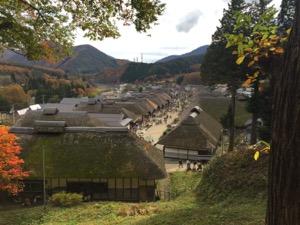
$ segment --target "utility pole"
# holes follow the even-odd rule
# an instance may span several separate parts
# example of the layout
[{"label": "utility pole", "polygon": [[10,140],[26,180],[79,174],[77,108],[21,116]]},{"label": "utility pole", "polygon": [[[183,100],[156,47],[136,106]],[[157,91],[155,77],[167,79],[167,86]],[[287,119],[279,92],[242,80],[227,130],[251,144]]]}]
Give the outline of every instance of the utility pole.
[{"label": "utility pole", "polygon": [[43,199],[44,211],[46,208],[46,180],[45,165],[45,159],[44,144],[42,147],[42,159],[43,175]]},{"label": "utility pole", "polygon": [[11,110],[12,111],[13,117],[13,126],[15,126],[15,112],[14,103]]}]

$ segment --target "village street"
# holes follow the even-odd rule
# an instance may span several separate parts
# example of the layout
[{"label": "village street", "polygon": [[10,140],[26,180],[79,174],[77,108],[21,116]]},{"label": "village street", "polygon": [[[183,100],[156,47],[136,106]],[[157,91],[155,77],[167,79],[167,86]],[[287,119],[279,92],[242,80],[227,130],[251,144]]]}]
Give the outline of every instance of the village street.
[{"label": "village street", "polygon": [[[172,127],[178,125],[174,123],[175,118],[176,120],[180,122],[182,115],[186,115],[190,111],[191,107],[194,107],[193,103],[194,101],[192,100],[188,107],[183,110],[179,110],[175,111],[175,110],[170,111],[166,114],[168,117],[165,124],[163,117],[152,118],[156,121],[158,120],[162,120],[162,123],[157,124],[154,122],[152,122],[152,127],[145,129],[145,127],[142,131],[144,139],[146,140],[157,147],[158,149],[163,150],[163,146],[158,144],[156,144],[159,139],[163,134],[170,126]],[[186,166],[184,162],[183,163],[183,168],[179,168],[178,164],[178,160],[174,159],[165,159],[165,164],[167,172],[184,171],[186,170]]]}]

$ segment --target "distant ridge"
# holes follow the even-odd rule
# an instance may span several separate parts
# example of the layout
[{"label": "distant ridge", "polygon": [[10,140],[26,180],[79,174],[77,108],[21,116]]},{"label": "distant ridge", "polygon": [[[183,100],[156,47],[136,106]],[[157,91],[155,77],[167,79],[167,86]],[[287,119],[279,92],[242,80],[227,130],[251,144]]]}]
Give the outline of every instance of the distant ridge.
[{"label": "distant ridge", "polygon": [[[27,67],[31,71],[35,71],[35,76],[40,76],[44,73],[53,75],[57,74],[61,75],[64,74],[67,76],[71,75],[78,76],[83,76],[87,80],[94,83],[105,83],[132,82],[140,81],[141,82],[158,79],[168,78],[197,71],[197,70],[203,61],[208,45],[200,47],[188,53],[176,56],[170,56],[153,63],[141,63],[118,59],[112,57],[102,52],[96,48],[88,44],[73,47],[73,55],[64,59],[51,64],[51,63],[42,60],[38,61],[29,61],[23,56],[12,51],[6,50],[0,57],[0,65],[9,65],[9,67],[0,67],[0,74],[3,74],[3,80],[11,78],[12,71],[17,78],[27,80],[28,76]],[[33,69],[30,67],[36,67]],[[0,86],[2,81],[0,80]]]},{"label": "distant ridge", "polygon": [[76,75],[81,74],[91,74],[98,73],[105,70],[110,68],[114,69],[118,68],[123,65],[122,61],[114,58],[102,52],[96,48],[90,45],[80,45],[74,47],[73,51],[73,55],[70,57],[66,57],[64,60],[58,61],[54,64],[48,63],[50,62],[40,60],[38,61],[31,61],[27,60],[24,56],[20,55],[8,50],[5,51],[0,60],[4,60],[32,66],[39,66],[48,68],[59,69],[63,70],[68,73]]},{"label": "distant ridge", "polygon": [[158,62],[165,62],[176,59],[181,58],[188,57],[192,56],[205,54],[209,45],[206,45],[202,46],[188,53],[187,53],[180,55],[174,55],[168,56],[157,61],[156,60],[156,64]]}]

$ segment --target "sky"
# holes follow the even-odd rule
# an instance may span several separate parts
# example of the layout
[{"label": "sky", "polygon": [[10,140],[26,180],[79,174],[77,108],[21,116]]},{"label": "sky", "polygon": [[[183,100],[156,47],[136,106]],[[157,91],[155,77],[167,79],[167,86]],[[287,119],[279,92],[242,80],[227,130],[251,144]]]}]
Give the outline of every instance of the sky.
[{"label": "sky", "polygon": [[[79,31],[76,32],[75,46],[85,44],[90,44],[106,54],[117,59],[124,59],[137,62],[143,62],[152,63],[158,60],[171,55],[181,55],[192,51],[204,45],[210,45],[212,35],[220,25],[219,21],[223,15],[223,10],[228,8],[228,3],[231,0],[161,0],[161,2],[166,3],[166,8],[162,16],[159,17],[158,24],[146,33],[137,33],[133,27],[119,26],[121,36],[117,39],[107,38],[102,41],[91,41],[87,38],[83,38],[83,33]],[[273,0],[271,4],[274,4],[278,9],[282,0]]]}]

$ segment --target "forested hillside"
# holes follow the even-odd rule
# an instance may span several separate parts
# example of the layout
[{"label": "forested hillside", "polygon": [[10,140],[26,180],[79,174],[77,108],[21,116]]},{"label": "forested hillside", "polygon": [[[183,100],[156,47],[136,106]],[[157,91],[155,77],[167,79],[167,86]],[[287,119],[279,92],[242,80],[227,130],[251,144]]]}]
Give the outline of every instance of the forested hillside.
[{"label": "forested hillside", "polygon": [[65,72],[73,75],[90,74],[98,73],[105,70],[109,68],[118,68],[126,62],[125,60],[119,60],[112,57],[100,51],[94,47],[90,45],[80,45],[74,47],[72,55],[67,57],[63,60],[52,62],[47,61],[43,60],[35,61],[28,61],[25,57],[15,53],[11,51],[6,50],[2,58],[2,59],[7,61],[14,62],[26,65],[37,66],[48,68],[59,69],[65,71]]},{"label": "forested hillside", "polygon": [[[2,85],[9,83],[16,78],[9,76],[17,76],[16,79],[25,81],[32,76],[38,76],[42,73],[38,71],[44,70],[46,74],[57,76],[72,75],[79,77],[83,77],[92,82],[103,83],[131,82],[148,80],[153,78],[158,79],[163,79],[169,77],[173,77],[176,75],[195,72],[194,65],[198,65],[202,63],[204,55],[196,55],[187,57],[185,53],[182,57],[164,62],[150,63],[139,63],[116,59],[100,51],[94,47],[89,45],[74,46],[73,55],[68,57],[63,60],[54,62],[42,61],[29,61],[24,57],[11,51],[6,50],[2,57],[1,64],[12,64],[14,68],[0,68],[0,81]],[[31,70],[31,73],[23,69],[25,68]],[[192,52],[198,52],[197,49]],[[205,47],[204,45],[198,49]],[[54,73],[60,73],[57,75]]]},{"label": "forested hillside", "polygon": [[145,63],[129,63],[125,71],[121,77],[121,82],[129,82],[142,81],[147,78],[152,77],[156,79],[166,78],[181,74],[195,72],[195,67],[194,65],[203,63],[204,54],[199,56],[193,56],[182,58],[176,59],[166,62],[149,64]]},{"label": "forested hillside", "polygon": [[33,79],[35,78],[42,77],[43,74],[47,74],[53,76],[61,77],[65,77],[66,76],[66,72],[64,70],[48,68],[44,67],[21,64],[16,63],[7,61],[0,61],[0,86],[4,86],[8,85],[12,83],[17,83],[23,85],[27,85],[29,79]]}]

